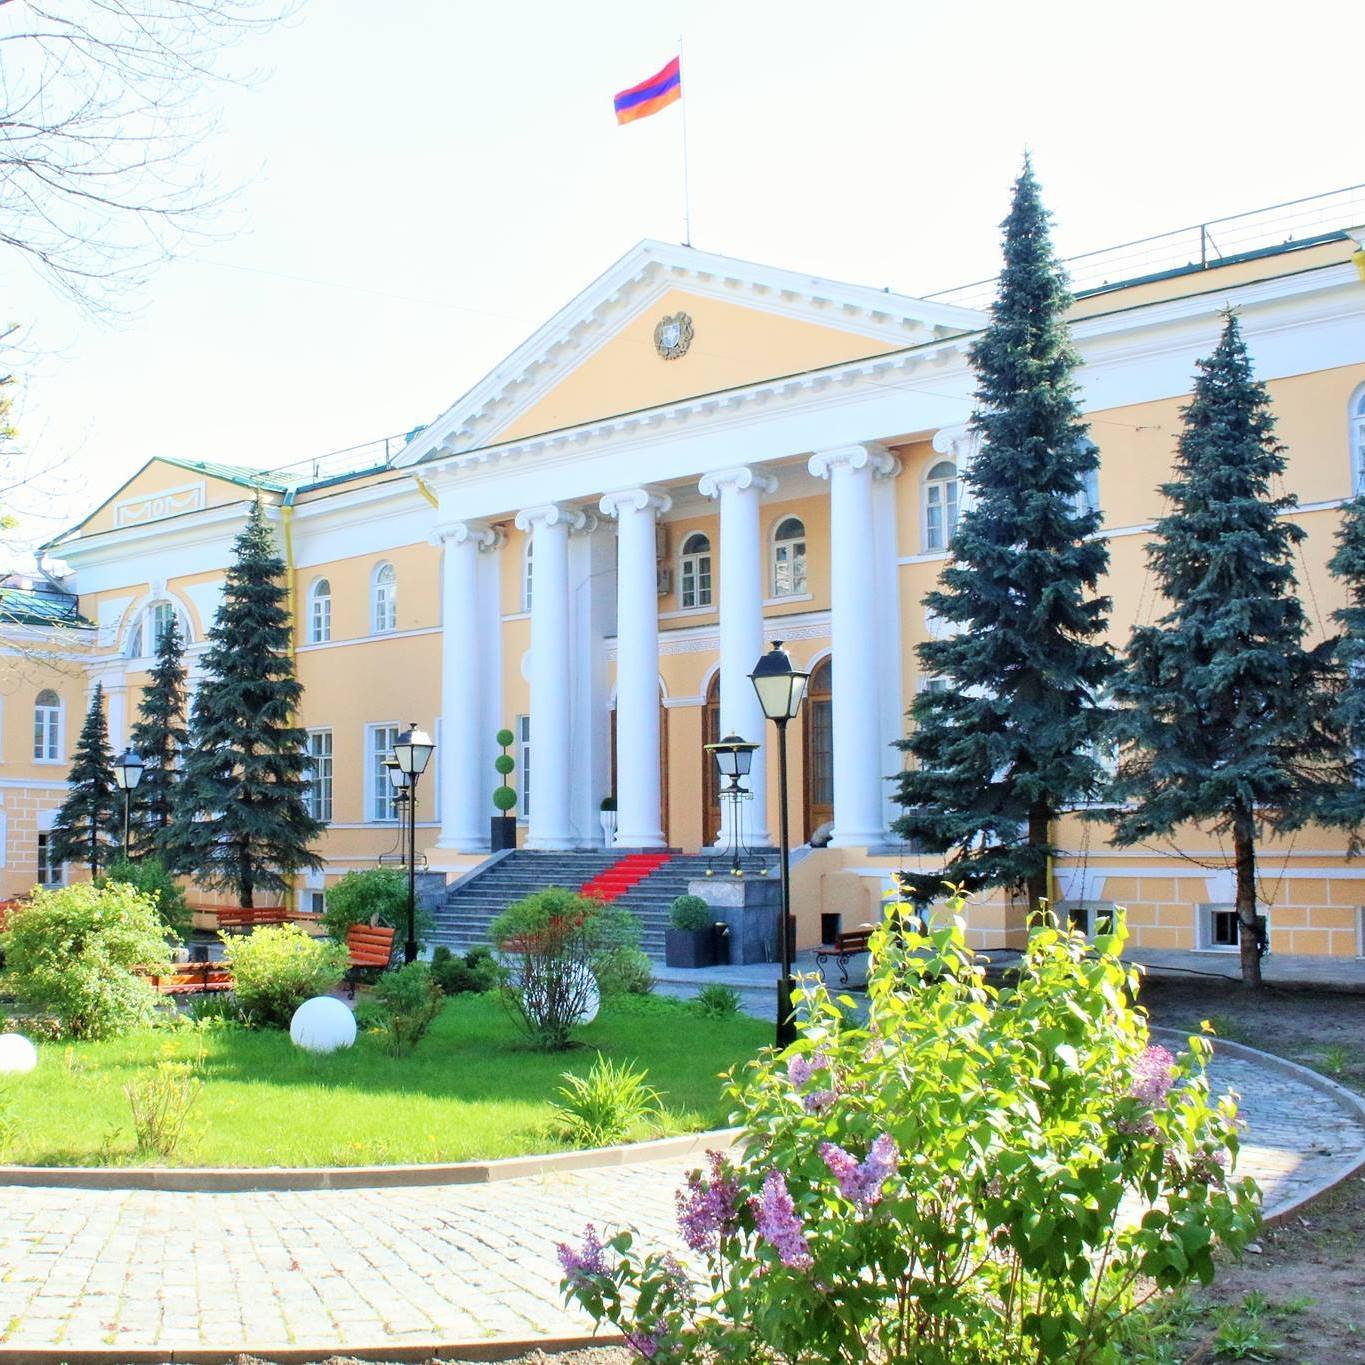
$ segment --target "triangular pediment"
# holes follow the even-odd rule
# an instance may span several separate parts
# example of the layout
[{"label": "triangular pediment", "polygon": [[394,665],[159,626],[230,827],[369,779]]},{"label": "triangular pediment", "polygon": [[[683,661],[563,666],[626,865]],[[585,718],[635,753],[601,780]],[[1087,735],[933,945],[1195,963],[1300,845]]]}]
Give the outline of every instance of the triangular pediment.
[{"label": "triangular pediment", "polygon": [[[646,240],[569,303],[410,444],[397,463],[404,464],[519,439],[900,350],[979,328],[984,318],[978,312],[861,286],[843,284]],[[656,336],[660,324],[681,314],[688,320],[680,338],[670,328]]]}]

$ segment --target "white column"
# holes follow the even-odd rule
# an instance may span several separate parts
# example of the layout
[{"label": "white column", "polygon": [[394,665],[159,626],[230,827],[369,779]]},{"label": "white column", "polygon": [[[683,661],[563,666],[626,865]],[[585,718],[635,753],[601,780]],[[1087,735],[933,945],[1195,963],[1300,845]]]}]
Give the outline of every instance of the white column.
[{"label": "white column", "polygon": [[442,771],[439,848],[469,853],[488,849],[488,812],[482,800],[485,770],[494,752],[491,736],[484,733],[483,718],[484,679],[483,654],[475,645],[479,639],[478,564],[480,551],[494,549],[501,541],[501,534],[481,522],[466,521],[440,525],[430,535],[431,542],[443,547],[442,580],[442,726],[440,762]]},{"label": "white column", "polygon": [[864,847],[884,843],[883,804],[884,776],[893,769],[889,753],[882,753],[879,697],[877,573],[873,508],[873,479],[893,474],[900,466],[888,452],[874,444],[860,444],[819,452],[808,462],[811,474],[830,480],[831,524],[831,569],[832,709],[834,828],[831,845]]},{"label": "white column", "polygon": [[[749,786],[754,795],[744,814],[744,840],[751,847],[769,846],[773,842],[767,827],[766,756],[769,724],[765,719],[749,676],[765,649],[763,627],[764,572],[759,509],[761,496],[776,489],[776,480],[743,466],[706,474],[698,483],[701,494],[720,501],[719,589],[720,647],[720,727],[722,735],[734,733],[761,746],[753,755]],[[729,820],[729,806],[723,805],[722,820]],[[729,829],[721,831],[722,842],[728,838]],[[715,832],[703,831],[705,839]]]},{"label": "white column", "polygon": [[530,824],[527,846],[536,849],[566,849],[574,847],[570,797],[570,604],[568,588],[568,538],[570,530],[587,524],[583,512],[560,504],[548,504],[519,511],[514,522],[519,530],[531,532],[533,548],[531,619],[530,732],[535,778],[530,804]]},{"label": "white column", "polygon": [[660,824],[661,797],[656,536],[657,515],[672,506],[668,495],[648,488],[640,487],[607,494],[600,501],[601,512],[618,520],[617,592],[617,787],[618,825],[615,843],[624,848],[660,848],[666,844]]}]

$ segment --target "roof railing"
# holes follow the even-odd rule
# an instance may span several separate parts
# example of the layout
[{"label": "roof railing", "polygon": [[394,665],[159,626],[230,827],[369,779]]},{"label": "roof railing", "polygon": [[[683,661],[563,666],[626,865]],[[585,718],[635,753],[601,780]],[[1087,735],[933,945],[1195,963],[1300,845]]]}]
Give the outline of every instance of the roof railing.
[{"label": "roof railing", "polygon": [[[1254,251],[1300,242],[1365,223],[1365,184],[1356,185],[1209,221],[1064,259],[1074,293],[1081,294],[1185,268],[1207,268]],[[998,276],[922,296],[926,298],[980,309],[988,307],[995,297]]]},{"label": "roof railing", "polygon": [[397,455],[414,435],[415,430],[386,436],[316,456],[276,466],[262,472],[285,477],[290,482],[313,483],[364,471],[391,467]]}]

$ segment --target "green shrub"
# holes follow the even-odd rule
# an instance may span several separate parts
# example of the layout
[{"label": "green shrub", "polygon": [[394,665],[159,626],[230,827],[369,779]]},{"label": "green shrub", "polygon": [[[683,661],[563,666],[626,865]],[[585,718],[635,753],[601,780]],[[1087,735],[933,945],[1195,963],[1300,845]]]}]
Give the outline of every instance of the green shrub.
[{"label": "green shrub", "polygon": [[461,955],[453,954],[449,947],[441,946],[435,949],[431,963],[431,972],[437,984],[445,995],[452,996],[467,993],[486,993],[497,989],[501,981],[501,971],[490,949],[480,945]]},{"label": "green shrub", "polygon": [[137,1152],[167,1159],[171,1157],[185,1134],[189,1113],[202,1090],[202,1081],[198,1067],[189,1063],[164,1060],[124,1087],[130,1105]]},{"label": "green shrub", "polygon": [[670,927],[676,930],[694,932],[709,929],[715,920],[711,907],[699,896],[685,894],[678,897],[672,902],[670,909]]},{"label": "green shrub", "polygon": [[647,1082],[647,1072],[624,1062],[617,1064],[599,1055],[585,1077],[567,1072],[560,1075],[563,1083],[558,1092],[561,1102],[555,1105],[553,1124],[557,1135],[579,1147],[600,1147],[622,1142],[643,1119],[660,1112],[661,1098]]},{"label": "green shrub", "polygon": [[705,1016],[716,1018],[733,1016],[739,1012],[740,1000],[738,993],[730,987],[720,984],[709,984],[699,991],[693,1003],[698,1011]]},{"label": "green shrub", "polygon": [[851,1017],[813,980],[801,992],[800,1037],[785,1053],[762,1055],[729,1090],[744,1127],[734,1158],[719,1153],[679,1191],[679,1227],[703,1268],[695,1278],[669,1257],[636,1252],[630,1232],[560,1248],[564,1292],[600,1322],[611,1321],[659,1365],[705,1360],[864,1362],[913,1360],[919,1365],[1118,1361],[1127,1318],[1151,1292],[1213,1279],[1215,1246],[1236,1255],[1259,1223],[1255,1184],[1232,1175],[1240,1140],[1234,1098],[1212,1099],[1205,1069],[1212,1045],[1197,1035],[1181,1057],[1150,1046],[1144,1013],[1133,1006],[1139,975],[1122,963],[1123,928],[1088,945],[1083,935],[1047,926],[1031,936],[1014,979],[1000,986],[987,981],[985,960],[967,948],[960,901],[951,922],[924,934],[905,906],[898,930],[880,927],[872,937],[866,1022]]},{"label": "green shrub", "polygon": [[131,886],[152,900],[167,928],[178,937],[184,937],[192,928],[192,913],[187,904],[184,892],[178,880],[159,859],[150,856],[135,862],[122,857],[112,863],[106,873],[95,882],[101,888],[114,882]]},{"label": "green shrub", "polygon": [[379,1010],[378,1027],[385,1037],[387,1050],[395,1057],[411,1052],[426,1033],[443,1006],[443,994],[426,963],[414,962],[399,968],[385,972],[374,986],[373,999]]},{"label": "green shrub", "polygon": [[190,1019],[197,1023],[218,1022],[224,1024],[239,1024],[243,1021],[241,1009],[234,995],[227,991],[191,996],[187,1010]]},{"label": "green shrub", "polygon": [[169,970],[170,954],[165,927],[154,902],[127,884],[117,883],[102,887],[83,883],[55,890],[36,888],[29,902],[13,908],[0,944],[7,962],[3,985],[31,1009],[51,1015],[61,1035],[82,1039],[111,1037],[150,1023],[160,998],[144,974]]},{"label": "green shrub", "polygon": [[367,925],[374,921],[400,931],[394,942],[405,932],[408,901],[407,878],[394,867],[376,867],[345,874],[326,892],[322,923],[333,939],[343,944],[350,928],[356,924]]},{"label": "green shrub", "polygon": [[225,957],[234,979],[234,992],[245,1021],[254,1026],[288,1028],[296,1008],[309,998],[333,991],[344,977],[350,961],[345,947],[329,940],[314,939],[296,924],[258,927],[249,934],[240,936],[220,935],[225,945]]},{"label": "green shrub", "polygon": [[603,996],[646,995],[652,991],[654,983],[651,960],[644,952],[634,946],[624,945],[605,954],[595,969],[599,990]]},{"label": "green shrub", "polygon": [[596,971],[613,952],[638,945],[638,927],[632,915],[623,908],[588,899],[564,888],[550,887],[511,905],[491,924],[490,936],[505,962],[504,998],[512,1014],[537,1046],[556,1051],[570,1046],[570,1034],[597,989]]}]

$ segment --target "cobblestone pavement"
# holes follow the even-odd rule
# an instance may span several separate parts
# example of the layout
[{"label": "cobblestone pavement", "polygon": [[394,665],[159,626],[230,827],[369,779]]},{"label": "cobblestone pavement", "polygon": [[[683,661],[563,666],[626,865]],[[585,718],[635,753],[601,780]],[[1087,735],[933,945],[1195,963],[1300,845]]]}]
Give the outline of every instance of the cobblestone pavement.
[{"label": "cobblestone pavement", "polygon": [[[675,1243],[672,1195],[685,1168],[677,1163],[656,1163],[485,1184],[386,1190],[205,1194],[0,1187],[0,1348],[238,1348],[369,1346],[395,1342],[458,1341],[575,1333],[591,1325],[560,1303],[555,1246],[592,1219],[600,1226],[632,1224],[652,1243]],[[1213,1065],[1215,1088],[1236,1087],[1249,1128],[1240,1168],[1262,1182],[1268,1210],[1294,1197],[1365,1150],[1365,1130],[1319,1090],[1240,1059],[1218,1058]]]}]

